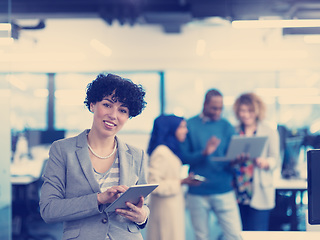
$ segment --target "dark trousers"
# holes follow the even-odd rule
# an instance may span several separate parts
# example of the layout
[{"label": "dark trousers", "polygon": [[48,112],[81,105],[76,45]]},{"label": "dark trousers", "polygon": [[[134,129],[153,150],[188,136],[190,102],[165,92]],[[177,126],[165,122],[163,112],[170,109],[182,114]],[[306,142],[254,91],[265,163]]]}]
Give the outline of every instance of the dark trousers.
[{"label": "dark trousers", "polygon": [[245,231],[268,231],[269,227],[269,219],[270,211],[272,210],[259,210],[252,208],[248,205],[245,205],[239,204],[239,208],[241,216],[242,224],[244,232]]}]

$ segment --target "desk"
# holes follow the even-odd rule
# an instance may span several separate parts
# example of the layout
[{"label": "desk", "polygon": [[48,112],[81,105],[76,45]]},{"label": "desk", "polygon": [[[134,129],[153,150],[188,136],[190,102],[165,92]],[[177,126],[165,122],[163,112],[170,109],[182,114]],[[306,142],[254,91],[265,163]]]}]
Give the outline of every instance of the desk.
[{"label": "desk", "polygon": [[[35,210],[30,209],[30,205],[31,199],[29,195],[30,188],[33,189],[34,195],[36,195],[33,200],[33,202],[38,202],[38,198],[39,182],[37,182],[40,178],[46,161],[40,160],[35,161],[31,160],[26,160],[24,161],[20,161],[11,165],[11,180],[13,196],[13,214],[18,223],[20,227],[17,234],[17,237],[22,240],[27,239],[36,239],[40,240],[42,237],[33,236],[29,231],[28,226],[29,218]],[[31,204],[32,206],[36,204]]]},{"label": "desk", "polygon": [[298,193],[301,193],[301,200],[302,198],[302,193],[307,190],[307,179],[276,179],[275,182],[276,193],[276,197],[284,193],[289,192],[292,194],[289,198],[289,208],[290,206],[292,212],[290,218],[290,230],[293,231],[297,231],[298,229],[298,221],[297,210],[296,197]]},{"label": "desk", "polygon": [[17,161],[12,163],[10,167],[11,177],[11,182],[14,183],[19,183],[19,180],[21,180],[21,183],[27,182],[32,180],[32,178],[37,179],[41,178],[42,169],[43,171],[43,166],[45,159],[33,159],[31,160],[27,159],[23,159],[19,161]]},{"label": "desk", "polygon": [[282,179],[276,179],[275,182],[275,188],[278,190],[290,191],[293,190],[302,191],[307,190],[307,179],[301,179],[303,178],[297,179],[286,179],[280,178]]},{"label": "desk", "polygon": [[21,178],[19,177],[13,177],[12,180],[12,189],[13,197],[12,208],[13,217],[17,226],[17,230],[14,235],[16,235],[21,239],[37,239],[31,235],[28,228],[28,223],[29,221],[28,216],[30,215],[30,211],[28,202],[29,202],[28,190],[32,183],[35,183],[37,179],[36,179],[32,177],[27,177],[21,176]]},{"label": "desk", "polygon": [[11,184],[14,185],[27,185],[32,183],[36,181],[38,179],[32,176],[18,176],[14,175],[12,176],[11,177]]},{"label": "desk", "polygon": [[295,231],[245,231],[241,233],[243,240],[255,240],[259,239],[260,240],[293,240],[319,240],[320,238],[320,232],[315,232]]}]

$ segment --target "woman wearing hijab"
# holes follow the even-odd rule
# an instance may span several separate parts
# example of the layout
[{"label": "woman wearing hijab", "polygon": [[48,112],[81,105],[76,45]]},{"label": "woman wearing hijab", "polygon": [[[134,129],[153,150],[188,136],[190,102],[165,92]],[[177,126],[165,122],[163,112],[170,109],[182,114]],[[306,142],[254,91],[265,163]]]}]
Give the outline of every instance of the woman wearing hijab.
[{"label": "woman wearing hijab", "polygon": [[191,175],[184,179],[180,177],[182,163],[180,159],[180,151],[179,146],[185,139],[188,131],[186,122],[183,118],[172,115],[162,115],[155,119],[153,129],[148,148],[148,153],[150,157],[149,161],[149,172],[148,183],[158,183],[159,187],[151,193],[150,202],[150,214],[147,231],[147,240],[185,240],[185,220],[184,216],[185,208],[182,184],[199,184],[199,181],[193,180]]}]

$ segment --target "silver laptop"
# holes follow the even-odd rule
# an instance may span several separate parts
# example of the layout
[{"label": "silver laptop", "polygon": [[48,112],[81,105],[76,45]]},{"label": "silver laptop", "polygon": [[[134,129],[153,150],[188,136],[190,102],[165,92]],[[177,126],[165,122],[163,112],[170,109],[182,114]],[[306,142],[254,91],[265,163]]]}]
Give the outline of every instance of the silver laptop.
[{"label": "silver laptop", "polygon": [[260,157],[267,141],[267,136],[256,136],[248,137],[244,136],[234,135],[234,137],[233,135],[229,144],[226,156],[222,157],[211,157],[212,162],[213,161],[230,161],[236,159],[241,153],[249,154],[250,158],[255,158]]}]

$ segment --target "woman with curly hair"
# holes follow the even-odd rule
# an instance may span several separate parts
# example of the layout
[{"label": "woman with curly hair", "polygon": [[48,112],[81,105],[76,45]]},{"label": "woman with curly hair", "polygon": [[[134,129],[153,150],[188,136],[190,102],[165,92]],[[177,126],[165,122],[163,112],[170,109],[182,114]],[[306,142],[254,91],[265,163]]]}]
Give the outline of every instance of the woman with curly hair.
[{"label": "woman with curly hair", "polygon": [[247,136],[267,136],[267,142],[265,147],[261,156],[255,159],[247,159],[234,165],[235,169],[235,182],[238,202],[244,231],[267,231],[268,229],[270,211],[275,205],[275,189],[273,183],[273,174],[276,167],[279,167],[280,159],[279,153],[280,149],[278,132],[263,122],[265,115],[266,108],[264,103],[259,96],[253,93],[245,93],[238,97],[234,104],[234,111],[239,123],[237,127],[237,131],[240,135]]},{"label": "woman with curly hair", "polygon": [[149,214],[149,210],[141,196],[139,203],[135,205],[127,201],[127,209],[118,209],[114,212],[106,212],[105,208],[109,205],[132,185],[143,184],[147,183],[147,161],[146,155],[143,151],[125,143],[116,136],[127,120],[140,114],[146,105],[144,100],[145,92],[142,87],[127,79],[111,74],[106,75],[101,74],[87,86],[85,104],[89,111],[93,113],[93,120],[91,129],[87,129],[77,136],[57,141],[52,144],[49,154],[49,159],[43,176],[44,182],[41,190],[40,205],[41,216],[47,222],[64,222],[63,239],[119,239],[134,240],[143,239],[140,230],[145,227]]}]

